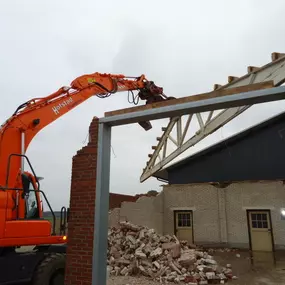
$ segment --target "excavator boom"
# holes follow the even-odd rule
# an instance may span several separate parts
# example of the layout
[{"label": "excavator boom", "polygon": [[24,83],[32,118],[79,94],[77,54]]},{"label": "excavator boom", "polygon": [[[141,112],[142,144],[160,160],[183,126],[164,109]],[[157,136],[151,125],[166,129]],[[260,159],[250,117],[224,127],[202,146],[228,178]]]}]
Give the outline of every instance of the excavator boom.
[{"label": "excavator boom", "polygon": [[137,104],[138,99],[150,101],[157,101],[165,99],[162,88],[155,86],[153,82],[147,80],[143,74],[139,77],[128,78],[123,75],[104,74],[98,73],[81,76],[72,81],[70,87],[62,87],[54,93],[44,98],[35,98],[28,101],[18,107],[14,113],[2,126],[0,130],[0,185],[3,187],[7,186],[14,187],[15,178],[19,169],[19,158],[14,159],[17,165],[13,164],[10,174],[14,179],[12,184],[6,185],[6,168],[9,155],[13,153],[25,154],[30,143],[36,134],[45,127],[74,108],[88,99],[92,96],[96,96],[100,98],[104,98],[108,97],[112,94],[125,91],[131,92],[138,91],[137,98],[133,103]]}]

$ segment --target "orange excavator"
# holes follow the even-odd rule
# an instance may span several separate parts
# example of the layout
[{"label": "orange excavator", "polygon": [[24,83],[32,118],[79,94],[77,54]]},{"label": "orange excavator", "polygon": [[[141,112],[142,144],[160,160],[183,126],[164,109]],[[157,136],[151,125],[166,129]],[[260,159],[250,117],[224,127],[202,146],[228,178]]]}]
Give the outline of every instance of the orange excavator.
[{"label": "orange excavator", "polygon": [[[56,234],[55,229],[56,220],[54,214],[45,194],[40,188],[40,179],[36,174],[28,158],[25,154],[30,143],[37,133],[45,127],[91,97],[96,96],[100,98],[106,98],[114,93],[127,91],[130,103],[138,104],[139,99],[146,100],[146,104],[165,100],[174,99],[163,94],[163,89],[155,85],[153,81],[148,81],[144,75],[137,77],[127,77],[123,75],[104,74],[96,72],[78,77],[71,83],[70,87],[62,87],[56,92],[44,98],[34,98],[20,105],[9,119],[1,126],[0,133],[0,284],[14,284],[22,282],[30,282],[34,285],[59,285],[64,284],[65,256],[67,240],[66,231],[66,222],[68,218],[68,209],[61,207],[60,233]],[[43,216],[43,200],[47,203],[53,216],[52,223]],[[151,128],[150,122],[141,122],[139,123],[146,131]],[[25,246],[30,246],[31,250],[27,251],[20,250]],[[24,169],[25,165],[29,166],[29,171]],[[134,91],[139,91],[135,96]]]}]

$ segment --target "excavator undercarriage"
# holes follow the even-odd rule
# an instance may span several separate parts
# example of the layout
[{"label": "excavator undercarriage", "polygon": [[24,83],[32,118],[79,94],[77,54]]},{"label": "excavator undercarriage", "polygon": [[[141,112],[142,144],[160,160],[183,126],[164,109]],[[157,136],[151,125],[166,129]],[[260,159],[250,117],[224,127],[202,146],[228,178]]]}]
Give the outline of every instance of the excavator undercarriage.
[{"label": "excavator undercarriage", "polygon": [[66,244],[61,245],[51,245],[43,246],[45,245],[36,246],[33,248],[28,248],[22,247],[18,249],[16,248],[4,248],[0,249],[0,265],[1,269],[0,280],[0,285],[17,284],[26,283],[36,285],[64,285],[65,267]]}]

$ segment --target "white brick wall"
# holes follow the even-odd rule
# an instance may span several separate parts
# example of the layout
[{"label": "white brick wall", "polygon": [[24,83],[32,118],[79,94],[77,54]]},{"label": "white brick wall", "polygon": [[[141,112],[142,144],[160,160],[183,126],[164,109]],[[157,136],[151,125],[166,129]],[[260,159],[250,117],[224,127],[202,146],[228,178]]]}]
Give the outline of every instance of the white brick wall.
[{"label": "white brick wall", "polygon": [[156,232],[162,234],[163,226],[163,193],[159,193],[159,195],[155,197],[141,197],[135,202],[123,202],[120,209],[119,213],[116,217],[116,213],[111,213],[109,216],[109,223],[116,224],[116,220],[127,220],[138,225],[147,226],[147,227],[155,229]]},{"label": "white brick wall", "polygon": [[114,208],[116,209],[112,209],[109,214],[109,227],[113,227],[117,228],[119,224],[118,224],[120,220],[120,208]]},{"label": "white brick wall", "polygon": [[201,243],[217,243],[228,242],[230,245],[249,248],[249,242],[247,222],[246,209],[267,209],[271,210],[272,226],[273,227],[274,241],[276,248],[285,248],[285,220],[281,220],[280,209],[285,207],[285,185],[280,181],[260,181],[258,182],[246,182],[234,183],[223,189],[220,189],[208,184],[168,185],[164,187],[164,233],[173,233],[174,227],[174,220],[172,208],[178,207],[182,209],[188,207],[196,208],[193,212],[194,232],[194,242]]},{"label": "white brick wall", "polygon": [[164,186],[164,233],[174,234],[174,214],[172,208],[194,208],[193,213],[194,242],[219,242],[219,230],[218,215],[217,194],[217,190],[213,187],[201,184],[199,185],[176,185]]},{"label": "white brick wall", "polygon": [[262,181],[258,182],[248,182],[234,183],[225,188],[221,189],[208,184],[166,185],[161,193],[155,197],[142,197],[136,202],[123,202],[121,209],[117,209],[109,215],[109,223],[114,225],[119,220],[123,220],[127,219],[131,222],[153,228],[159,233],[170,234],[174,234],[174,210],[185,210],[189,209],[193,210],[193,220],[194,242],[203,244],[210,243],[223,243],[227,242],[233,246],[249,248],[249,241],[247,223],[246,209],[267,209],[271,210],[271,214],[273,229],[275,248],[285,248],[285,220],[281,220],[280,209],[285,207],[285,185],[279,181]]},{"label": "white brick wall", "polygon": [[285,220],[281,220],[280,209],[285,207],[285,189],[283,182],[277,181],[271,182],[262,181],[258,182],[246,182],[233,184],[228,187],[226,193],[226,206],[228,230],[228,238],[230,243],[248,243],[248,234],[246,213],[246,209],[267,209],[271,210],[272,228],[273,228],[274,242],[277,248],[285,246]]}]

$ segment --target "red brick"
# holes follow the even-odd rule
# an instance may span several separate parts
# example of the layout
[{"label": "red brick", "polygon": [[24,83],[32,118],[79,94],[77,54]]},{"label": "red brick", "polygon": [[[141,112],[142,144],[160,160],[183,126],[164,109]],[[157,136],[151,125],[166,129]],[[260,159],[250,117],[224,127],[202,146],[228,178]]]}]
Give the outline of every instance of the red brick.
[{"label": "red brick", "polygon": [[94,223],[94,209],[96,193],[97,140],[98,136],[98,118],[95,117],[91,123],[89,129],[90,138],[89,139],[88,145],[79,150],[73,158],[72,165],[71,190],[70,201],[69,233],[66,266],[67,269],[64,283],[67,285],[91,285],[92,275],[92,261],[93,245]]},{"label": "red brick", "polygon": [[[98,118],[94,117],[89,127],[89,140],[88,145],[77,151],[72,161],[71,191],[70,194],[70,214],[68,226],[69,235],[68,236],[68,242],[65,283],[67,285],[91,285],[92,275],[92,262],[94,226],[94,216],[96,192],[96,177],[97,155],[98,133]],[[110,193],[109,204],[110,202],[110,209],[120,207],[123,201],[135,202],[140,196],[123,195],[114,193]]]}]

